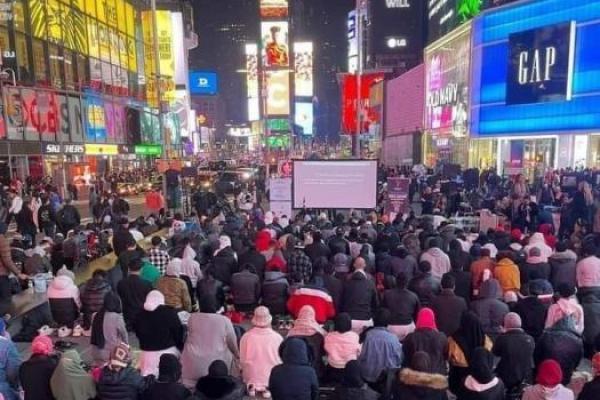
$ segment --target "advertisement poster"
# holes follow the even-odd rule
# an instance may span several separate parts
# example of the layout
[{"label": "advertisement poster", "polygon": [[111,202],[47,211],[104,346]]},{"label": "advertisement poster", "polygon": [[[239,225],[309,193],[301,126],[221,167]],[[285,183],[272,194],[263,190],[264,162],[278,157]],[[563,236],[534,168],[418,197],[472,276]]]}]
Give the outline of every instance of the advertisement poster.
[{"label": "advertisement poster", "polygon": [[39,123],[39,119],[38,108],[35,91],[31,89],[23,89],[21,92],[21,96],[23,115],[24,120],[23,121],[25,137],[25,140],[40,140],[40,136],[37,127]]},{"label": "advertisement poster", "polygon": [[270,210],[276,217],[287,216],[289,216],[288,217],[292,215],[292,202],[290,201],[274,201],[270,202]]},{"label": "advertisement poster", "polygon": [[106,124],[105,117],[104,102],[102,98],[88,94],[85,100],[85,111],[86,133],[86,141],[95,142],[106,142]]},{"label": "advertisement poster", "polygon": [[76,97],[68,97],[69,119],[69,125],[70,129],[71,141],[76,142],[84,142],[84,132],[82,118],[83,114],[80,100]]},{"label": "advertisement poster", "polygon": [[288,16],[288,0],[260,0],[260,13],[261,17],[266,18],[282,18]]},{"label": "advertisement poster", "polygon": [[34,126],[41,136],[41,140],[44,141],[51,142],[56,141],[56,134],[59,128],[59,99],[55,94],[50,92],[38,91],[36,100],[38,111],[37,116],[38,114],[37,122],[34,118]]},{"label": "advertisement poster", "polygon": [[467,134],[469,87],[470,31],[466,30],[462,34],[437,48],[426,52],[426,91],[425,114],[425,128],[437,134],[458,137],[463,137]]},{"label": "advertisement poster", "polygon": [[256,121],[260,119],[259,100],[258,102],[259,94],[258,65],[258,46],[255,44],[246,44],[245,48],[246,62],[246,78],[247,88],[248,110],[248,121]]},{"label": "advertisement poster", "polygon": [[[345,134],[357,134],[357,92],[358,92],[356,76],[348,74],[343,78],[342,89],[342,129]],[[369,131],[369,127],[373,122],[377,122],[378,116],[370,107],[369,103],[370,97],[370,89],[372,85],[383,80],[384,76],[383,73],[375,73],[373,74],[364,74],[361,78],[361,91],[360,95],[361,103],[360,107],[362,120],[360,133],[364,133]]]},{"label": "advertisement poster", "polygon": [[312,97],[314,84],[313,77],[313,42],[299,42],[294,44],[295,72],[295,95],[299,97]]},{"label": "advertisement poster", "polygon": [[267,115],[290,115],[290,103],[289,88],[290,86],[289,71],[267,71]]},{"label": "advertisement poster", "polygon": [[311,103],[297,102],[295,105],[295,124],[301,128],[303,135],[313,135],[313,124],[314,120],[313,109],[313,104]]},{"label": "advertisement poster", "polygon": [[288,22],[284,21],[270,21],[261,23],[261,29],[263,66],[267,68],[276,67],[285,67],[289,66],[289,45]]},{"label": "advertisement poster", "polygon": [[401,177],[389,177],[387,180],[387,185],[388,203],[387,212],[390,218],[395,218],[396,215],[408,212],[410,208],[409,193],[410,179]]},{"label": "advertisement poster", "polygon": [[[274,201],[291,201],[292,197],[291,187],[292,183],[291,174],[291,166],[288,177],[284,178],[274,178],[269,180],[269,200],[273,202]],[[292,163],[289,161],[283,161],[290,164]]]},{"label": "advertisement poster", "polygon": [[7,88],[5,91],[6,108],[7,126],[8,139],[22,140],[24,136],[25,119],[22,100],[19,89]]},{"label": "advertisement poster", "polygon": [[507,175],[517,175],[523,172],[524,162],[524,150],[525,140],[510,140],[510,160],[505,163],[505,168],[504,173]]}]

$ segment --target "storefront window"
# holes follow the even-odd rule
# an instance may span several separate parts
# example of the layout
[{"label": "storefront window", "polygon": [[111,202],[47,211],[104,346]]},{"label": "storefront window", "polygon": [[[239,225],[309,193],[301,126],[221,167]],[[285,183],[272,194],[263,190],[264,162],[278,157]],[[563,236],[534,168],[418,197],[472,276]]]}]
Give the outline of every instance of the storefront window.
[{"label": "storefront window", "polygon": [[76,75],[74,78],[74,82],[76,83],[76,87],[80,89],[82,85],[87,85],[89,82],[89,72],[88,68],[89,60],[84,56],[77,54],[75,55],[76,61]]},{"label": "storefront window", "polygon": [[29,53],[27,43],[27,36],[21,33],[15,33],[16,49],[16,53],[18,69],[17,70],[17,79],[22,82],[30,83],[33,77],[32,72],[32,67],[30,63]]},{"label": "storefront window", "polygon": [[46,84],[48,83],[48,74],[46,60],[47,60],[46,53],[43,42],[39,40],[34,39],[32,43],[33,58],[35,79],[37,83]]},{"label": "storefront window", "polygon": [[63,74],[62,70],[63,66],[63,59],[62,55],[60,55],[58,47],[50,44],[49,49],[49,53],[50,69],[52,86],[58,88],[63,88],[64,86]]},{"label": "storefront window", "polygon": [[73,52],[66,50],[63,51],[64,57],[65,83],[65,88],[70,90],[74,90],[76,88],[75,84],[74,75],[74,71]]},{"label": "storefront window", "polygon": [[469,168],[476,168],[483,170],[492,167],[496,167],[497,153],[497,145],[498,141],[494,139],[475,139],[471,141],[469,151]]},{"label": "storefront window", "polygon": [[10,46],[8,30],[5,28],[0,28],[0,49],[8,49],[12,48]]}]

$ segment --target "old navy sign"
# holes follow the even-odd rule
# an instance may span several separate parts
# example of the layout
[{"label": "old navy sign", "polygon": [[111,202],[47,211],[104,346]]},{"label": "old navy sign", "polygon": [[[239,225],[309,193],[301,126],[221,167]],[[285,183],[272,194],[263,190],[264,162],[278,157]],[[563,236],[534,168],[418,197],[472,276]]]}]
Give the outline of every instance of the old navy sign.
[{"label": "old navy sign", "polygon": [[506,90],[506,101],[507,105],[518,104],[527,104],[571,100],[575,42],[575,22],[570,22],[514,33],[509,36],[509,54]]}]

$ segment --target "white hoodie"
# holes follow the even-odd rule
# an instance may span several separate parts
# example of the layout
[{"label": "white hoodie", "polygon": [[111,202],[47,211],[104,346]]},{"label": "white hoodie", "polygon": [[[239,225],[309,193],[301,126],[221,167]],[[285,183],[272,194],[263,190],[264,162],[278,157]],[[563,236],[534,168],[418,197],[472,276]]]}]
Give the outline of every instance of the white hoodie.
[{"label": "white hoodie", "polygon": [[535,247],[539,249],[541,253],[542,262],[548,262],[548,258],[553,254],[552,248],[545,243],[545,239],[542,233],[536,232],[530,237],[528,244],[524,249],[525,254],[529,255],[529,250]]},{"label": "white hoodie", "polygon": [[448,255],[438,248],[433,247],[424,252],[421,256],[420,261],[427,261],[431,264],[432,270],[431,269],[432,275],[438,279],[441,279],[443,275],[451,270],[451,263]]}]

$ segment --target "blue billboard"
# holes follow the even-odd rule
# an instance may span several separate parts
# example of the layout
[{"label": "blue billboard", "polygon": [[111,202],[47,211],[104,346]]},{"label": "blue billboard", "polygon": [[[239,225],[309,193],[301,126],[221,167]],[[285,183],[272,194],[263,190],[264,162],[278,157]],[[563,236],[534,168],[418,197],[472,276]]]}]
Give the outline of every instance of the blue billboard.
[{"label": "blue billboard", "polygon": [[218,77],[215,72],[197,71],[191,71],[189,74],[189,86],[191,95],[216,95],[218,92]]},{"label": "blue billboard", "polygon": [[600,0],[529,0],[485,12],[474,21],[471,79],[471,115],[470,130],[472,135],[482,137],[489,136],[576,133],[582,133],[600,130],[600,53],[597,49],[597,39],[600,35]]}]

